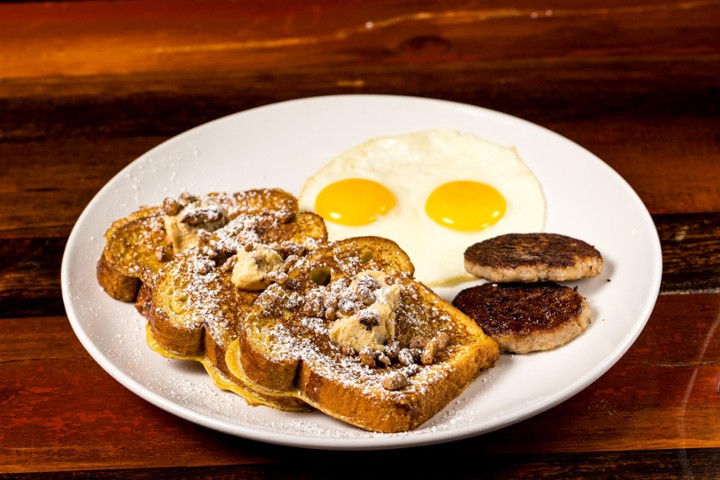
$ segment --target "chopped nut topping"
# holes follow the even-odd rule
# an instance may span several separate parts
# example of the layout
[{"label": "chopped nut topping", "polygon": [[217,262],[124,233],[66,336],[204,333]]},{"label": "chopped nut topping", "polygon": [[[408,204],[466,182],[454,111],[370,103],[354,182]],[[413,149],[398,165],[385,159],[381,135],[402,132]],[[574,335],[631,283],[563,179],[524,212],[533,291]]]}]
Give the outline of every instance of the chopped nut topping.
[{"label": "chopped nut topping", "polygon": [[325,309],[331,309],[335,310],[338,306],[338,297],[330,292],[325,292],[322,297],[322,302]]},{"label": "chopped nut topping", "polygon": [[348,299],[343,298],[339,300],[338,305],[338,311],[343,315],[348,316],[352,314],[355,308],[355,303]]},{"label": "chopped nut topping", "polygon": [[263,296],[261,295],[254,304],[260,307],[263,315],[268,316],[272,316],[277,317],[282,314],[282,310],[275,297],[269,296]]},{"label": "chopped nut topping", "polygon": [[399,390],[406,387],[410,381],[407,376],[403,371],[397,370],[385,376],[382,383],[383,387],[388,390],[392,391]]},{"label": "chopped nut topping", "polygon": [[212,262],[206,262],[208,261],[204,262],[199,262],[197,266],[197,271],[200,275],[204,275],[208,274],[212,270],[213,266]]},{"label": "chopped nut topping", "polygon": [[301,308],[302,304],[302,297],[295,292],[290,292],[285,295],[284,306],[288,309],[292,311],[296,311]]},{"label": "chopped nut topping", "polygon": [[371,290],[363,288],[359,288],[357,293],[358,298],[360,302],[361,302],[363,306],[369,306],[373,304],[376,300],[376,296]]},{"label": "chopped nut topping", "polygon": [[377,365],[374,351],[369,347],[365,347],[359,351],[359,355],[361,364],[374,369]]},{"label": "chopped nut topping", "polygon": [[180,214],[179,222],[194,226],[212,222],[217,222],[223,219],[224,215],[220,206],[216,205],[207,206],[187,209]]},{"label": "chopped nut topping", "polygon": [[334,308],[330,307],[325,309],[325,318],[328,320],[332,320],[330,321],[337,319],[337,310]]},{"label": "chopped nut topping", "polygon": [[284,272],[280,271],[270,271],[265,277],[266,280],[271,283],[276,283],[281,285],[285,283],[288,279],[288,275]]},{"label": "chopped nut topping", "polygon": [[187,192],[182,192],[178,198],[178,202],[181,207],[184,207],[193,202],[197,200],[197,197]]},{"label": "chopped nut topping", "polygon": [[438,343],[438,347],[440,350],[444,350],[448,345],[450,340],[450,336],[445,332],[440,332],[436,335],[435,339],[436,338]]},{"label": "chopped nut topping", "polygon": [[163,211],[166,215],[173,216],[180,212],[181,208],[180,204],[174,199],[170,197],[164,199],[162,206]]},{"label": "chopped nut topping", "polygon": [[324,310],[323,306],[322,299],[319,295],[316,290],[311,290],[306,296],[304,305],[302,310],[302,314],[307,316],[314,317],[324,317]]},{"label": "chopped nut topping", "polygon": [[273,229],[276,228],[276,220],[270,215],[261,215],[257,217],[254,227],[255,232],[260,235]]},{"label": "chopped nut topping", "polygon": [[219,268],[220,273],[221,272],[227,272],[232,271],[233,268],[236,260],[236,256],[231,256],[225,260]]},{"label": "chopped nut topping", "polygon": [[413,363],[402,368],[403,373],[409,377],[411,377],[417,374],[420,370],[420,366],[414,363]]},{"label": "chopped nut topping", "polygon": [[280,245],[278,249],[283,255],[288,256],[295,255],[300,256],[306,253],[307,248],[302,244],[296,242],[288,241],[283,241]]},{"label": "chopped nut topping", "polygon": [[422,352],[421,358],[421,362],[425,365],[430,365],[434,363],[437,350],[437,342],[429,341],[425,347]]},{"label": "chopped nut topping", "polygon": [[202,247],[208,245],[209,245],[212,234],[206,230],[205,229],[201,229],[197,231],[198,243],[198,245]]},{"label": "chopped nut topping", "polygon": [[439,332],[436,336],[429,340],[422,351],[421,358],[421,362],[425,365],[430,365],[434,363],[438,354],[447,347],[449,340],[449,335],[444,332]]},{"label": "chopped nut topping", "polygon": [[382,352],[380,351],[375,351],[375,356],[377,364],[378,363],[384,367],[388,367],[391,365],[391,361],[389,357]]},{"label": "chopped nut topping", "polygon": [[415,364],[415,358],[411,349],[404,348],[399,351],[398,356],[397,356],[399,363],[406,366]]},{"label": "chopped nut topping", "polygon": [[400,346],[399,342],[395,339],[389,339],[385,347],[384,352],[390,359],[394,361],[398,359],[398,354],[400,350]]}]

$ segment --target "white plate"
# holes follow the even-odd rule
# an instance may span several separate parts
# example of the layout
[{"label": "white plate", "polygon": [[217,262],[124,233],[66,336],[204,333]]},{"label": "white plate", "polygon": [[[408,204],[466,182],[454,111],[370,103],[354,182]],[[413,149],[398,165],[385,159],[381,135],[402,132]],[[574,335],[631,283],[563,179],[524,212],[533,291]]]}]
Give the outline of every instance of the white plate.
[{"label": "white plate", "polygon": [[[101,190],[82,213],[69,238],[62,264],[62,290],[67,313],[77,337],[101,367],[127,388],[157,406],[190,421],[237,436],[283,445],[339,450],[385,449],[434,444],[474,436],[507,426],[549,409],[579,392],[607,371],[628,349],[644,327],[658,295],[661,275],[661,251],[656,229],[644,205],[628,184],[605,163],[573,142],[539,126],[505,114],[459,103],[402,96],[349,95],[309,98],[270,105],[231,115],[192,129],[156,147],[126,167]],[[131,305],[113,301],[96,283],[95,266],[104,245],[103,233],[112,222],[144,204],[159,204],[167,196],[183,192],[235,191],[258,187],[280,187],[298,195],[305,178],[340,152],[372,137],[406,133],[433,128],[451,128],[471,132],[497,143],[513,146],[539,178],[547,199],[546,230],[582,238],[597,247],[606,259],[602,276],[576,283],[595,313],[589,330],[569,344],[552,351],[522,356],[503,355],[502,359],[441,412],[415,431],[399,434],[379,434],[362,431],[318,413],[291,414],[264,407],[248,407],[240,397],[215,388],[198,363],[166,360],[146,347],[143,319]],[[449,299],[455,291],[443,291],[439,293]]]}]

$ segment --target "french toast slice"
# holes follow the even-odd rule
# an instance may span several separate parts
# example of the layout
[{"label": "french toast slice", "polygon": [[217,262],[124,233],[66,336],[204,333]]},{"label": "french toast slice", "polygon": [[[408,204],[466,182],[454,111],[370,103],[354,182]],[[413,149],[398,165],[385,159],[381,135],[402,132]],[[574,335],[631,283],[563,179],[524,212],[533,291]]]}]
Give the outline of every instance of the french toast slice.
[{"label": "french toast slice", "polygon": [[[199,244],[184,251],[159,271],[153,286],[146,294],[146,285],[138,298],[144,300],[141,312],[148,318],[147,339],[152,349],[169,358],[201,361],[218,387],[232,391],[242,396],[252,405],[260,404],[291,411],[308,410],[309,406],[299,399],[264,394],[256,391],[230,372],[225,363],[226,348],[236,337],[239,324],[267,283],[285,275],[284,270],[319,243],[326,240],[326,231],[323,219],[314,213],[298,212],[295,203],[291,211],[266,209],[259,213],[247,213],[239,215],[212,234],[201,239]],[[237,267],[243,255],[250,255],[261,250],[273,252],[277,261],[273,269],[258,273],[259,277],[268,276],[265,281],[255,279],[252,285],[242,284]],[[250,267],[241,263],[242,270]]]},{"label": "french toast slice", "polygon": [[[261,404],[292,411],[305,410],[311,408],[301,400],[284,397],[276,398],[255,392],[230,373],[224,363],[226,346],[234,337],[237,323],[273,276],[283,276],[282,269],[327,237],[323,220],[315,214],[298,211],[297,199],[289,193],[278,189],[257,189],[233,193],[213,193],[198,196],[183,194],[177,199],[167,198],[162,206],[144,207],[113,223],[106,233],[106,245],[98,264],[98,281],[108,294],[119,300],[135,303],[135,307],[147,319],[146,338],[150,347],[168,358],[201,361],[216,385],[241,395],[252,405]],[[244,256],[246,269],[252,270],[251,251],[256,247],[275,254],[273,268],[250,276],[251,285],[234,269],[238,256]]]},{"label": "french toast slice", "polygon": [[387,433],[413,430],[432,417],[463,391],[483,370],[492,366],[499,356],[499,346],[472,320],[413,277],[414,268],[408,256],[392,240],[376,237],[355,237],[324,244],[293,265],[283,282],[272,284],[260,294],[243,321],[238,324],[238,337],[227,350],[226,363],[232,373],[263,393],[298,398],[337,419],[366,430]]},{"label": "french toast slice", "polygon": [[[177,199],[166,198],[162,206],[145,206],[123,218],[116,220],[105,233],[105,246],[97,264],[97,279],[102,288],[113,298],[126,302],[134,302],[142,284],[151,284],[161,267],[184,249],[196,244],[198,231],[212,232],[240,214],[258,213],[265,209],[297,211],[297,201],[291,194],[277,189],[255,189],[235,193],[215,192],[199,196],[183,193]],[[206,215],[220,212],[220,217],[213,220]]]},{"label": "french toast slice", "polygon": [[124,302],[134,302],[142,283],[150,281],[155,272],[161,267],[162,259],[172,254],[172,248],[165,242],[166,236],[163,224],[163,215],[161,207],[145,207],[121,219],[116,220],[105,233],[106,244],[97,264],[97,278],[100,285],[111,297]]}]

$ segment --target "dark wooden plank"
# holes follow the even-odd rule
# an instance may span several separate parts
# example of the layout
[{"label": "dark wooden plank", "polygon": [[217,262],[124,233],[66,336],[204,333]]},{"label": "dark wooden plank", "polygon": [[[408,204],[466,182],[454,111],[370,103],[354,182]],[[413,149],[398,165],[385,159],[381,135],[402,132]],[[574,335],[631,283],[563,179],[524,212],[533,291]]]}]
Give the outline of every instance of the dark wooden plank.
[{"label": "dark wooden plank", "polygon": [[[212,75],[106,77],[51,80],[48,84],[32,80],[0,82],[0,168],[4,169],[0,181],[0,234],[32,225],[56,226],[56,232],[69,232],[68,226],[98,189],[130,161],[167,138],[206,121],[252,107],[286,99],[333,93],[384,93],[417,95],[459,101],[507,112],[535,122],[570,138],[598,155],[630,183],[653,214],[707,212],[720,212],[720,147],[715,138],[720,126],[720,93],[712,79],[720,77],[720,62],[703,63],[699,57],[696,61],[608,62],[596,76],[588,76],[600,66],[577,60],[560,60],[537,66],[531,63],[445,64],[438,66],[398,66],[389,71],[377,65],[353,66],[335,69],[317,67],[271,74],[252,71],[244,74]],[[151,90],[137,88],[152,84]]]},{"label": "dark wooden plank", "polygon": [[181,2],[169,10],[162,2],[97,2],[58,4],[7,4],[0,7],[0,42],[5,53],[0,59],[0,69],[8,77],[67,75],[75,76],[102,73],[118,74],[143,71],[233,71],[250,65],[267,70],[282,65],[294,66],[315,64],[336,65],[359,60],[395,65],[401,63],[440,62],[464,59],[476,62],[496,59],[618,56],[717,53],[715,2],[710,0],[681,3],[644,0],[606,2],[601,6],[566,1],[550,7],[526,0],[509,6],[497,0],[479,5],[465,1],[389,3],[378,0],[353,4],[325,1],[308,4],[289,1],[238,3],[227,1]]},{"label": "dark wooden plank", "polygon": [[[314,65],[291,68],[279,66],[270,71],[255,67],[223,73],[198,71],[167,74],[141,73],[130,75],[5,79],[0,85],[0,138],[7,140],[74,137],[90,135],[100,138],[175,134],[214,118],[273,102],[316,95],[354,93],[376,93],[417,95],[463,102],[495,109],[541,123],[586,122],[603,118],[628,122],[635,120],[676,123],[679,116],[713,123],[720,108],[714,100],[719,96],[714,80],[720,73],[719,57],[689,56],[679,57],[654,57],[640,61],[621,57],[608,59],[552,58],[540,62],[529,59],[501,59],[484,62],[458,61],[434,64],[384,65],[363,61],[340,66]],[[612,125],[596,124],[597,128],[613,133]]]},{"label": "dark wooden plank", "polygon": [[[0,471],[44,471],[48,470],[136,468],[158,466],[240,465],[277,462],[296,450],[239,439],[199,427],[161,411],[120,386],[87,355],[62,316],[0,320],[0,425]],[[720,355],[716,324],[720,307],[720,295],[663,295],[645,330],[629,352],[609,372],[584,391],[555,408],[523,422],[489,434],[439,448],[439,455],[456,454],[459,458],[474,459],[479,455],[522,455],[720,447],[720,419],[717,414]],[[693,324],[685,324],[688,311],[693,310]]]},{"label": "dark wooden plank", "polygon": [[345,453],[341,452],[287,451],[268,464],[215,466],[205,467],[179,467],[36,473],[0,475],[0,479],[35,480],[80,480],[101,478],[109,480],[182,479],[210,480],[220,478],[255,479],[278,478],[299,480],[308,479],[366,479],[370,473],[359,468],[348,468],[348,465],[382,465],[382,475],[397,478],[430,478],[431,471],[446,478],[461,479],[576,478],[610,479],[672,479],[687,478],[708,479],[720,477],[720,453],[713,449],[678,449],[655,451],[610,452],[531,455],[485,455],[481,453],[468,457],[454,444],[449,447],[420,448],[407,451]]},{"label": "dark wooden plank", "polygon": [[65,311],[61,296],[60,275],[61,261],[65,246],[65,238],[20,238],[11,240],[0,239],[0,288],[0,318],[48,315],[63,315]]},{"label": "dark wooden plank", "polygon": [[0,142],[0,168],[3,172],[0,179],[0,238],[11,237],[15,238],[40,237],[67,237],[81,212],[103,185],[135,158],[162,141],[165,137],[118,138],[99,140],[90,135],[80,138],[50,139],[45,137],[26,142]]},{"label": "dark wooden plank", "polygon": [[704,290],[717,292],[720,288],[720,213],[713,214],[681,215],[672,215],[655,217],[655,222],[661,242],[663,254],[663,269],[662,290],[679,292]]}]

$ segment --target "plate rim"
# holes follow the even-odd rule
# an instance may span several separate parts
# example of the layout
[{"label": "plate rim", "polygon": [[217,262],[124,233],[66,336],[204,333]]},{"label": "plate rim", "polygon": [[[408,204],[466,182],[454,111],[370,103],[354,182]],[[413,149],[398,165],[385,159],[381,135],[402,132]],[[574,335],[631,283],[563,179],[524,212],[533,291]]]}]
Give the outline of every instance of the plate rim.
[{"label": "plate rim", "polygon": [[[181,418],[212,429],[233,435],[272,444],[295,447],[330,450],[369,450],[403,448],[443,443],[483,435],[519,422],[548,410],[572,397],[592,384],[618,362],[633,345],[645,327],[655,306],[660,291],[662,270],[662,252],[658,234],[651,216],[646,207],[631,185],[608,164],[581,145],[543,126],[509,114],[479,106],[442,99],[405,95],[365,94],[342,94],[304,97],[267,104],[225,115],[195,126],[165,140],[140,155],[125,166],[99,189],[78,217],[68,237],[61,264],[61,284],[62,296],[68,318],[75,334],[83,346],[97,363],[119,383],[150,403]],[[628,340],[613,349],[611,354],[587,372],[582,382],[577,382],[557,392],[542,402],[542,406],[518,414],[511,418],[502,418],[479,431],[471,426],[452,430],[441,430],[419,435],[408,432],[401,434],[380,434],[367,438],[331,438],[297,437],[287,433],[267,432],[209,417],[190,408],[173,402],[143,385],[130,375],[123,371],[101,352],[81,325],[70,287],[71,252],[79,240],[79,229],[93,212],[93,208],[116,181],[144,159],[163,149],[167,144],[178,141],[200,129],[211,128],[215,124],[237,116],[264,109],[273,109],[300,102],[334,101],[348,98],[379,101],[396,100],[433,104],[470,111],[474,110],[503,117],[513,122],[520,122],[540,130],[545,134],[552,135],[581,149],[610,173],[633,198],[646,224],[646,232],[653,232],[649,255],[653,261],[652,284],[647,287],[647,299],[643,309],[637,316],[642,319],[633,323],[634,327],[622,337]]]}]

